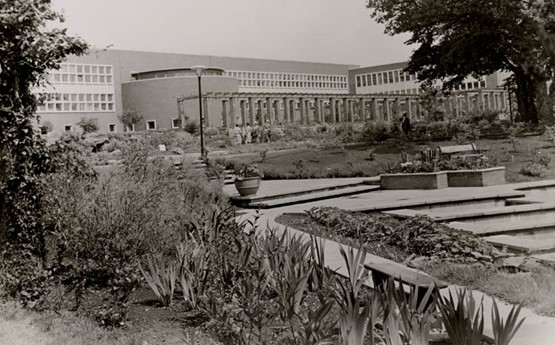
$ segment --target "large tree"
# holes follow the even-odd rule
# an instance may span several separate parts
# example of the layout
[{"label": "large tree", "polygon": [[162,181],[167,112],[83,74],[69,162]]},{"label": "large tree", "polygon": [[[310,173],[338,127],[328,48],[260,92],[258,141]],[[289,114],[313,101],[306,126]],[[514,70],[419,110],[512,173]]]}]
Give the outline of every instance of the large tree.
[{"label": "large tree", "polygon": [[552,122],[552,113],[545,83],[553,78],[555,62],[555,0],[392,0],[369,0],[367,6],[371,9],[373,18],[385,25],[387,34],[411,33],[411,38],[405,43],[419,45],[411,56],[407,70],[412,73],[417,73],[420,80],[429,83],[439,81],[443,83],[443,88],[448,90],[464,80],[468,76],[484,76],[499,70],[509,71],[513,73],[520,116],[522,121],[536,124],[540,121],[548,123]]},{"label": "large tree", "polygon": [[40,214],[40,197],[37,186],[40,175],[50,170],[51,160],[45,144],[34,130],[37,121],[36,108],[39,101],[36,91],[38,87],[45,84],[45,76],[48,70],[58,69],[68,54],[83,54],[87,47],[81,39],[68,36],[65,29],[57,28],[56,23],[63,22],[63,17],[51,9],[51,0],[0,0],[0,194],[0,249],[6,241],[40,251],[41,237],[37,230],[37,220]]}]

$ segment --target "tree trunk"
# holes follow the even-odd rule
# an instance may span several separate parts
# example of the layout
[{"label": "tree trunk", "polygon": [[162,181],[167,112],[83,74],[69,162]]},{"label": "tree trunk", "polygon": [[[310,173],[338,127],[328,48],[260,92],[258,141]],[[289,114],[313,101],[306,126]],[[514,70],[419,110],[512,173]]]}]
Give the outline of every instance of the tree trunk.
[{"label": "tree trunk", "polygon": [[536,86],[531,75],[527,74],[521,70],[515,71],[516,91],[516,97],[518,109],[517,121],[535,124],[539,124],[538,111],[535,101]]}]

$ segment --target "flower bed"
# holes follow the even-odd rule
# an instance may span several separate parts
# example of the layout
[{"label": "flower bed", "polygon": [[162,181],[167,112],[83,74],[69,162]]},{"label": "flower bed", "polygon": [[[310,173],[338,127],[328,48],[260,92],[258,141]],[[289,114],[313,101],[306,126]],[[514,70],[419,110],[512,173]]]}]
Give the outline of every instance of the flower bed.
[{"label": "flower bed", "polygon": [[505,167],[495,167],[491,168],[470,170],[463,170],[447,171],[448,187],[482,187],[503,184],[505,183]]},{"label": "flower bed", "polygon": [[448,178],[446,172],[431,172],[427,173],[411,173],[385,174],[381,175],[380,183],[382,189],[389,190],[412,189],[439,189],[448,187]]}]

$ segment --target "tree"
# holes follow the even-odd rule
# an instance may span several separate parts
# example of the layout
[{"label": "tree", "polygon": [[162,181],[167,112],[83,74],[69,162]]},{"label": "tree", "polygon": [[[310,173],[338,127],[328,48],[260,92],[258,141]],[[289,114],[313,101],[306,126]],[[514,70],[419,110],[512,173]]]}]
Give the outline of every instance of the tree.
[{"label": "tree", "polygon": [[517,103],[522,121],[533,123],[552,121],[552,113],[547,92],[546,82],[554,77],[555,55],[555,0],[446,0],[442,1],[426,0],[369,0],[367,5],[372,11],[372,17],[384,24],[388,34],[412,33],[411,38],[405,43],[420,45],[412,54],[407,69],[408,73],[418,73],[418,78],[426,84],[431,84],[435,81],[441,81],[444,89],[449,90],[470,75],[476,77],[487,75],[499,70],[512,72],[515,78]]},{"label": "tree", "polygon": [[122,113],[124,114],[119,115],[119,119],[126,127],[131,128],[143,120],[143,116],[137,112],[135,111],[130,110],[126,110]]},{"label": "tree", "polygon": [[94,133],[94,132],[98,131],[99,126],[98,125],[98,120],[95,118],[83,118],[76,124],[82,128],[84,134]]},{"label": "tree", "polygon": [[52,161],[45,143],[35,131],[33,124],[39,120],[35,110],[39,100],[33,89],[46,84],[45,75],[47,71],[57,69],[68,54],[83,54],[88,46],[80,39],[68,36],[65,29],[55,28],[53,23],[63,23],[63,17],[51,9],[51,0],[0,0],[0,78],[0,247],[7,242],[40,252],[44,244],[38,224],[41,204],[38,188],[40,175],[49,172],[52,166]]}]

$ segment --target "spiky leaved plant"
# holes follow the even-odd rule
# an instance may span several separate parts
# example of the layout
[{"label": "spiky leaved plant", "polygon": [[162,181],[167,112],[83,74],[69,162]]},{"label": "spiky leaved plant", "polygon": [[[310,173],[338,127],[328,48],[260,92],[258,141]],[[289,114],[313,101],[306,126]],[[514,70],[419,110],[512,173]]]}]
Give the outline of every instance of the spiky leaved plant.
[{"label": "spiky leaved plant", "polygon": [[478,308],[476,302],[470,291],[461,289],[456,292],[456,301],[450,290],[448,298],[439,298],[439,308],[442,316],[442,320],[451,341],[453,345],[481,345],[484,327],[483,308],[483,298]]},{"label": "spiky leaved plant", "polygon": [[155,294],[160,302],[165,306],[171,305],[174,293],[176,280],[177,280],[177,272],[175,262],[172,260],[166,260],[162,258],[153,259],[152,257],[147,257],[148,271],[145,271],[141,266],[140,270],[143,276],[152,290]]},{"label": "spiky leaved plant", "polygon": [[179,283],[182,289],[184,299],[186,304],[192,309],[198,309],[199,297],[204,295],[207,284],[208,286],[209,268],[208,261],[206,257],[207,251],[205,245],[198,242],[192,236],[186,241],[181,243],[176,247],[179,278]]},{"label": "spiky leaved plant", "polygon": [[344,345],[363,345],[367,332],[369,326],[370,345],[374,344],[373,328],[378,315],[380,312],[379,304],[375,298],[369,299],[363,302],[360,299],[360,293],[364,283],[367,279],[368,273],[364,267],[366,255],[365,249],[361,247],[356,253],[353,248],[349,248],[347,252],[341,245],[340,252],[345,261],[347,272],[347,281],[339,280],[339,288],[337,300],[342,309],[339,324]]},{"label": "spiky leaved plant", "polygon": [[493,299],[492,316],[492,321],[494,344],[497,345],[508,345],[518,330],[521,326],[525,319],[524,317],[518,322],[518,317],[521,310],[521,305],[513,306],[505,322],[504,322],[502,317],[500,317],[498,308],[495,299]]}]

